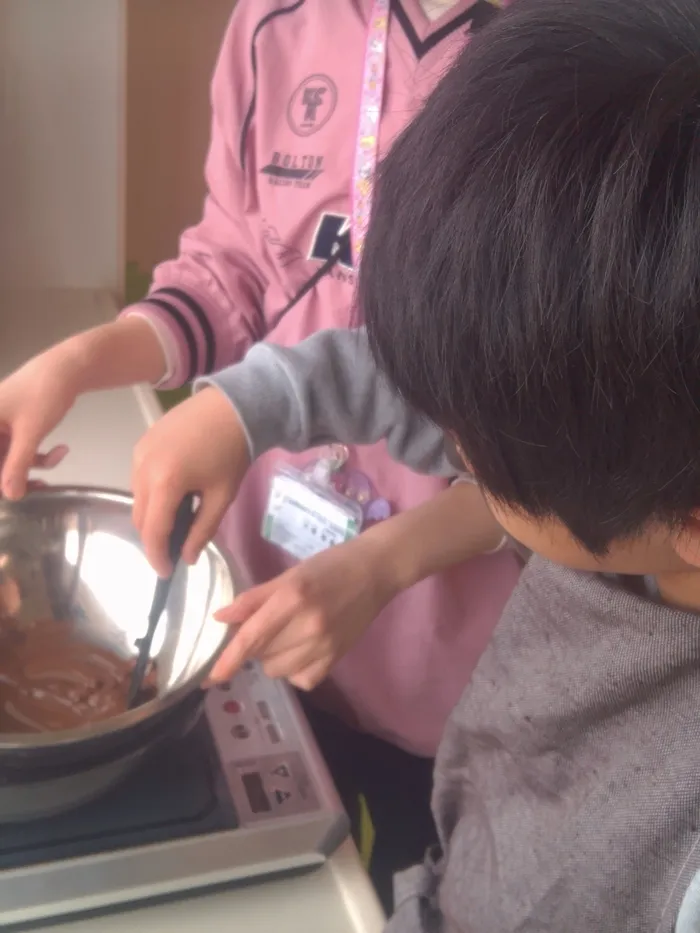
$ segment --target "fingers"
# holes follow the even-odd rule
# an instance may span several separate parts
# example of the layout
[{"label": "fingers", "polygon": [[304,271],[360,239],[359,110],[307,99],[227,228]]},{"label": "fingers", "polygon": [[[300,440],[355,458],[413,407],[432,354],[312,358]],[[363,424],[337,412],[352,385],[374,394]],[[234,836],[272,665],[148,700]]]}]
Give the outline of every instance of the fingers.
[{"label": "fingers", "polygon": [[0,479],[3,495],[10,499],[19,499],[25,494],[29,472],[34,464],[38,446],[42,439],[42,432],[36,423],[18,418],[13,425]]},{"label": "fingers", "polygon": [[168,577],[172,570],[169,554],[169,538],[174,524],[175,514],[185,493],[178,488],[159,486],[149,489],[145,502],[141,501],[138,525],[134,516],[134,522],[140,533],[142,544],[146,558],[161,578]]},{"label": "fingers", "polygon": [[133,502],[132,509],[132,522],[142,539],[143,536],[143,528],[145,519],[148,509],[148,495],[147,490],[143,486],[132,481]]},{"label": "fingers", "polygon": [[[313,683],[308,682],[305,675],[312,667],[322,672],[319,676],[322,680],[332,663],[331,653],[321,649],[320,645],[301,644],[263,660],[262,665],[265,674],[272,679],[285,679],[302,689],[312,689],[318,681]],[[300,686],[303,682],[307,686]]]},{"label": "fingers", "polygon": [[[319,656],[319,646],[310,646],[306,644],[298,644],[290,649],[263,660],[262,664],[265,675],[273,679],[284,679],[297,688],[304,691],[311,691],[327,677],[335,661],[331,649]],[[225,651],[209,678],[212,684],[229,680],[233,677],[242,664],[236,659],[230,660]]]},{"label": "fingers", "polygon": [[241,626],[215,667],[211,677],[214,682],[232,678],[246,660],[254,658],[262,662],[265,674],[272,678],[285,678],[300,689],[311,690],[326,677],[336,658],[333,638],[323,614],[316,609],[306,608],[296,600],[290,600],[290,590],[286,579],[279,578],[244,594],[232,604],[216,614],[217,619]]},{"label": "fingers", "polygon": [[[132,521],[140,535],[146,557],[160,577],[166,577],[173,571],[169,555],[169,539],[174,525],[175,515],[185,493],[178,487],[135,488]],[[224,492],[212,492],[202,497],[191,529],[183,546],[182,559],[187,563],[195,563],[202,550],[214,536],[228,506],[228,499]]]},{"label": "fingers", "polygon": [[182,553],[183,560],[190,564],[195,563],[201,551],[215,535],[229,505],[229,498],[224,490],[213,490],[202,496],[192,527],[184,545]]},{"label": "fingers", "polygon": [[290,623],[274,638],[269,641],[263,653],[257,657],[263,662],[263,670],[270,678],[285,678],[292,682],[292,678],[301,676],[309,667],[318,665],[325,675],[335,659],[335,639],[323,614],[314,608],[298,611]]},{"label": "fingers", "polygon": [[35,456],[33,467],[41,469],[52,469],[58,466],[63,460],[69,452],[69,447],[64,444],[54,446],[51,450],[46,453],[39,453]]},{"label": "fingers", "polygon": [[333,664],[333,659],[330,658],[316,661],[297,673],[291,675],[287,675],[288,682],[300,690],[307,692],[313,690],[326,679],[330,672]]},{"label": "fingers", "polygon": [[[69,452],[68,445],[57,445],[48,452],[42,452],[35,454],[31,467],[34,469],[52,469],[58,466]],[[24,493],[28,492],[46,487],[46,482],[39,480],[31,480],[27,479],[24,488]],[[10,438],[7,436],[0,439],[0,462],[10,448]]]},{"label": "fingers", "polygon": [[256,588],[260,592],[254,596],[255,590],[243,595],[248,597],[247,605],[252,608],[252,614],[240,627],[212,671],[211,678],[217,681],[232,677],[248,659],[262,657],[267,646],[284,628],[289,622],[294,613],[288,606],[275,599],[273,588],[275,581]]},{"label": "fingers", "polygon": [[[28,466],[20,459],[19,466],[11,461],[11,453],[13,446],[13,441],[8,437],[4,443],[5,451],[5,465],[3,469],[3,478],[2,482],[3,492],[9,498],[20,498],[28,491],[45,486],[44,482],[28,480],[28,474],[31,469],[52,469],[58,466],[69,452],[68,445],[57,445],[47,452],[34,453]],[[14,475],[18,469],[25,482],[17,484]],[[7,488],[5,484],[5,475],[6,469],[10,475]],[[14,495],[9,495],[6,490],[11,487],[15,491]]]},{"label": "fingers", "polygon": [[240,625],[247,620],[262,607],[272,591],[272,582],[255,587],[244,592],[229,605],[215,612],[214,618],[218,621],[231,625]]}]

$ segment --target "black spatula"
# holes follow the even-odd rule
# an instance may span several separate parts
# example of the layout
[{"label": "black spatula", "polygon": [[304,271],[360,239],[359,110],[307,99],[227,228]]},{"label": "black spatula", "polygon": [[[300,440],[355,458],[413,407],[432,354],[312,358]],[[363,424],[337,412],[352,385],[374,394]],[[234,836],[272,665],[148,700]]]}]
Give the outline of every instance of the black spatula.
[{"label": "black spatula", "polygon": [[148,627],[144,636],[137,642],[138,656],[132,673],[126,708],[131,709],[139,705],[139,696],[148,667],[153,639],[167,602],[172,581],[183,547],[192,525],[195,515],[193,494],[188,494],[183,500],[177,510],[169,542],[169,555],[172,567],[170,577],[157,579],[152,603],[148,618]]}]

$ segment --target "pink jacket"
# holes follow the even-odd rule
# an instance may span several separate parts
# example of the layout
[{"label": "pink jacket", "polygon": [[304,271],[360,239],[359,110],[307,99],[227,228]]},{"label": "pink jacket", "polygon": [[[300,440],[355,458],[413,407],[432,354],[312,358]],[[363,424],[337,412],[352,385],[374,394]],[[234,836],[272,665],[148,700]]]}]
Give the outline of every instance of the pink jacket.
[{"label": "pink jacket", "polygon": [[[170,362],[165,386],[175,386],[239,360],[253,341],[266,340],[290,346],[320,329],[352,324],[353,274],[349,252],[280,320],[279,313],[337,248],[339,238],[349,225],[351,186],[370,0],[239,0],[223,44],[212,85],[213,125],[206,174],[209,191],[201,222],[181,235],[180,256],[157,267],[148,299],[124,311],[148,316],[161,338]],[[519,566],[512,552],[480,558],[424,582],[398,597],[375,622],[365,637],[339,664],[317,696],[355,725],[420,754],[433,755],[445,721],[486,644],[517,578]],[[380,128],[380,153],[385,151],[465,43],[468,33],[495,12],[487,0],[459,0],[447,15],[431,23],[416,0],[395,0],[390,20],[384,102]],[[259,532],[271,472],[283,456],[267,454],[255,464],[220,530],[225,544],[257,583],[273,577],[291,565],[284,554],[262,540]],[[382,445],[352,450],[351,464],[369,475],[377,491],[401,511],[420,504],[444,488],[444,481],[418,476],[391,461]]]}]

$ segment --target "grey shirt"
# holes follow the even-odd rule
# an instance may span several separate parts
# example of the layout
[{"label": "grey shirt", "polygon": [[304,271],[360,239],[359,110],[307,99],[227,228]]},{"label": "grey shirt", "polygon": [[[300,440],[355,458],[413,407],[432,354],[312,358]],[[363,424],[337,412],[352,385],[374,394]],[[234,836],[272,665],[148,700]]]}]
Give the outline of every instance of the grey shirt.
[{"label": "grey shirt", "polygon": [[[700,933],[700,790],[700,615],[674,610],[635,592],[622,581],[574,572],[534,557],[528,564],[489,645],[446,728],[436,762],[433,808],[442,847],[397,881],[397,910],[388,925],[394,933]],[[290,350],[259,344],[241,364],[203,382],[217,384],[231,399],[245,423],[254,456],[276,445],[295,451],[326,442],[369,443],[385,437],[393,456],[416,469],[450,476],[457,472],[440,430],[410,410],[377,373],[362,332],[327,331]]]},{"label": "grey shirt", "polygon": [[336,441],[349,444],[366,445],[385,440],[392,457],[419,472],[450,478],[464,473],[442,430],[410,408],[396,393],[379,372],[370,353],[365,330],[323,330],[290,349],[263,342],[253,345],[243,362],[197,381],[195,389],[211,384],[219,387],[229,398],[238,412],[247,434],[253,460],[274,447],[297,452]]},{"label": "grey shirt", "polygon": [[529,562],[497,628],[445,730],[436,761],[433,803],[443,854],[409,877],[389,930],[509,933],[689,933],[700,930],[696,874],[700,868],[700,616],[664,606],[627,590],[623,581],[575,572],[533,556]]}]

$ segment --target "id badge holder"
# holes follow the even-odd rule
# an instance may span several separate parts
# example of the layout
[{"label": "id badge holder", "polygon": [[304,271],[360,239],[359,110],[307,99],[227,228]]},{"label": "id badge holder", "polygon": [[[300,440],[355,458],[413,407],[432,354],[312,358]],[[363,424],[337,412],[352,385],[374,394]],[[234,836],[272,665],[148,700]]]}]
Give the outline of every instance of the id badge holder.
[{"label": "id badge holder", "polygon": [[336,491],[330,481],[334,464],[321,460],[311,472],[303,472],[286,465],[280,467],[273,475],[262,527],[262,537],[300,561],[311,557],[331,547],[349,541],[361,531],[364,517],[362,506],[356,501]]}]

